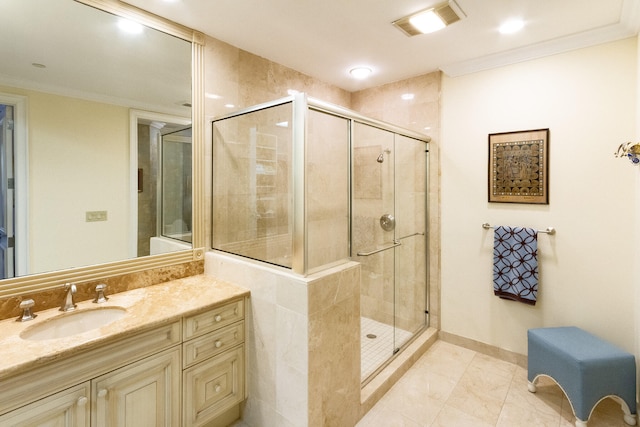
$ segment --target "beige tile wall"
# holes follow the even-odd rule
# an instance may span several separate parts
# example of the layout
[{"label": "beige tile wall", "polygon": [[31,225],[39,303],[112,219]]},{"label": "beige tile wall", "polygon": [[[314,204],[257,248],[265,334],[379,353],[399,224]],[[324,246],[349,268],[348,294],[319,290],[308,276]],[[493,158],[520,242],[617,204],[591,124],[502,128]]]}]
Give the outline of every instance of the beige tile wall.
[{"label": "beige tile wall", "polygon": [[250,260],[216,252],[210,252],[205,255],[205,274],[246,287],[251,291],[248,314],[247,354],[248,398],[243,413],[243,420],[249,425],[262,426],[301,427],[348,426],[355,425],[360,415],[360,345],[359,290],[360,266],[353,261],[304,278],[293,274],[285,269],[272,268]]}]

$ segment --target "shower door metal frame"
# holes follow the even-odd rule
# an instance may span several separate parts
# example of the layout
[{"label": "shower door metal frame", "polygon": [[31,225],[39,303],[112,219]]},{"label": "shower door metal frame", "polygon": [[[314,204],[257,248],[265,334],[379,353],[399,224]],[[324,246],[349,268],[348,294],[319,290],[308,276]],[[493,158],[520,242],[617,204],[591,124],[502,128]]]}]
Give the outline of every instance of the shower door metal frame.
[{"label": "shower door metal frame", "polygon": [[[427,144],[432,140],[429,136],[382,121],[367,117],[355,111],[307,96],[305,93],[296,93],[290,96],[252,106],[215,118],[214,122],[285,104],[292,103],[292,170],[291,183],[293,201],[292,240],[291,269],[294,273],[306,276],[311,273],[307,256],[308,252],[306,248],[307,240],[306,209],[306,189],[307,185],[305,173],[307,150],[306,151],[308,111],[313,110],[333,115],[349,120],[349,141],[352,137],[354,123],[361,123],[421,141]],[[351,200],[349,206],[349,216],[351,216]],[[349,234],[349,243],[351,240],[351,228]],[[429,231],[425,230],[426,237]],[[351,255],[351,246],[348,251]]]}]

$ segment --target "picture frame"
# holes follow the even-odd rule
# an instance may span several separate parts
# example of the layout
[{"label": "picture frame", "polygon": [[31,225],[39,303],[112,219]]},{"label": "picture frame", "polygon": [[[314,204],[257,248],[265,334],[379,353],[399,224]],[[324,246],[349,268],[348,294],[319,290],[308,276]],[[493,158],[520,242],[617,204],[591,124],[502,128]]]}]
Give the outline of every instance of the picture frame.
[{"label": "picture frame", "polygon": [[488,134],[489,149],[488,182],[488,202],[507,203],[540,204],[549,204],[549,187],[548,160],[549,129],[540,129]]}]

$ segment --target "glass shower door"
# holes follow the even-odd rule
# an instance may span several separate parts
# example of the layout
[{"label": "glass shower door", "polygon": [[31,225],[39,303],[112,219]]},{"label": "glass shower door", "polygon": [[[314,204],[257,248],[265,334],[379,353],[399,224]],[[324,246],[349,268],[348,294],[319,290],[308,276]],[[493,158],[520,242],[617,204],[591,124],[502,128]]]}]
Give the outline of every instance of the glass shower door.
[{"label": "glass shower door", "polygon": [[362,379],[367,378],[386,362],[396,351],[394,326],[395,322],[395,249],[397,245],[395,233],[395,194],[394,133],[364,124],[354,123],[353,142],[352,199],[352,251],[353,259],[361,263],[361,347]]},{"label": "glass shower door", "polygon": [[366,380],[381,367],[404,345],[425,326],[426,291],[426,164],[425,143],[362,123],[355,123],[353,135],[352,206],[352,258],[361,263],[361,301],[362,379]]}]

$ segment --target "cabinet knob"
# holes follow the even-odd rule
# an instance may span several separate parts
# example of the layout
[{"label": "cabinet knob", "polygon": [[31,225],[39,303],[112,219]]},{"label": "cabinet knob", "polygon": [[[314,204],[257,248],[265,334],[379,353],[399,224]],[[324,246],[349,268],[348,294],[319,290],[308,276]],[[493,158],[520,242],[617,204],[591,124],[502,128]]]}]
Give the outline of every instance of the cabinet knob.
[{"label": "cabinet knob", "polygon": [[108,390],[106,389],[100,389],[97,394],[98,397],[100,398],[104,398],[108,394]]},{"label": "cabinet knob", "polygon": [[215,347],[218,348],[220,348],[222,346],[222,342],[219,340],[218,339],[215,343]]},{"label": "cabinet knob", "polygon": [[83,396],[81,397],[79,397],[77,401],[77,406],[82,407],[86,405],[88,401],[87,397]]},{"label": "cabinet knob", "polygon": [[216,393],[219,393],[221,391],[222,387],[218,384],[217,384],[214,389]]},{"label": "cabinet knob", "polygon": [[222,320],[222,316],[220,315],[216,315],[214,319],[216,322],[220,322]]}]

